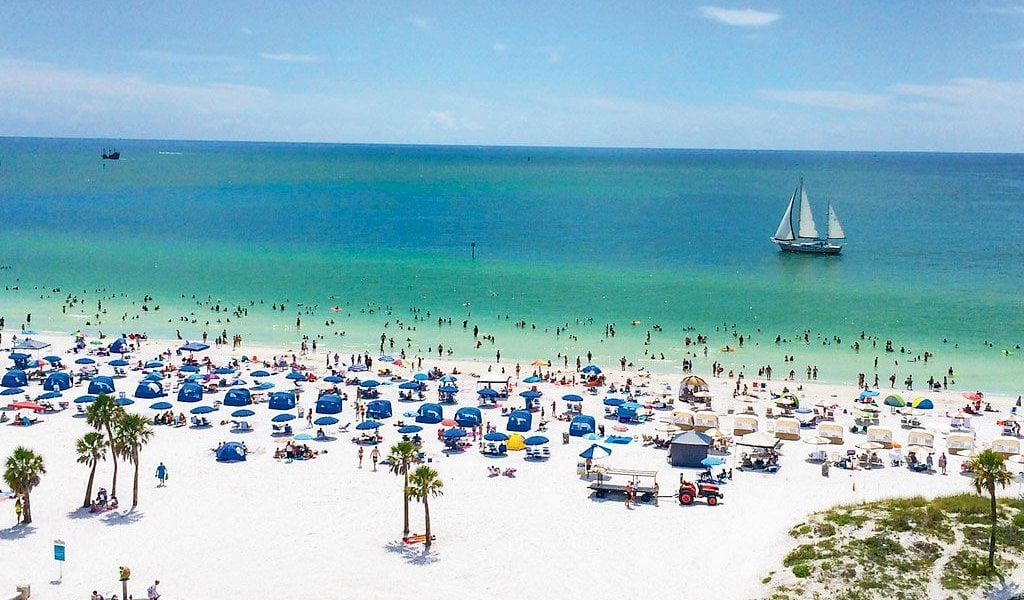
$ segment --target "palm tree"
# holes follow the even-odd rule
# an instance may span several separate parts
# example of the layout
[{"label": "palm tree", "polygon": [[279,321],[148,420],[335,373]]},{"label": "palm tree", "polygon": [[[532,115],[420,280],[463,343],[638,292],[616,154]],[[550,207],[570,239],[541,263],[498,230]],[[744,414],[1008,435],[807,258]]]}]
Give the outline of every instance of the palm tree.
[{"label": "palm tree", "polygon": [[1013,482],[1013,475],[1005,466],[1003,457],[990,449],[986,449],[973,458],[969,463],[974,476],[972,483],[974,488],[978,494],[988,491],[990,498],[990,532],[988,566],[990,571],[994,569],[994,560],[996,540],[997,512],[996,485],[1005,488]]},{"label": "palm tree", "polygon": [[89,432],[76,441],[77,463],[89,465],[90,471],[83,506],[86,507],[90,505],[92,496],[92,491],[96,469],[99,461],[106,459],[107,443],[102,433],[98,432]]},{"label": "palm tree", "polygon": [[438,472],[426,465],[421,465],[409,475],[409,485],[406,490],[409,496],[423,502],[425,514],[425,537],[424,544],[428,549],[431,544],[431,530],[428,497],[443,495],[443,482],[438,477]]},{"label": "palm tree", "polygon": [[15,493],[23,498],[23,523],[28,524],[32,522],[30,498],[30,491],[40,483],[41,475],[46,472],[45,465],[42,457],[26,447],[18,446],[6,460],[3,478],[5,482]]},{"label": "palm tree", "polygon": [[89,406],[86,411],[86,423],[98,430],[105,429],[107,442],[111,450],[111,457],[113,464],[113,475],[111,489],[111,496],[116,496],[118,471],[118,456],[114,446],[115,440],[112,430],[114,422],[125,412],[123,408],[112,396],[101,394]]},{"label": "palm tree", "polygon": [[146,418],[140,415],[124,413],[114,422],[115,438],[114,449],[117,454],[130,461],[134,465],[133,496],[132,509],[138,506],[139,462],[140,449],[152,438],[154,432]]},{"label": "palm tree", "polygon": [[403,489],[404,507],[404,525],[403,536],[408,535],[409,531],[409,501],[410,497],[409,490],[409,466],[412,461],[417,458],[418,452],[413,442],[406,440],[402,440],[391,447],[387,460],[390,466],[390,471],[397,475],[402,475],[404,479]]}]

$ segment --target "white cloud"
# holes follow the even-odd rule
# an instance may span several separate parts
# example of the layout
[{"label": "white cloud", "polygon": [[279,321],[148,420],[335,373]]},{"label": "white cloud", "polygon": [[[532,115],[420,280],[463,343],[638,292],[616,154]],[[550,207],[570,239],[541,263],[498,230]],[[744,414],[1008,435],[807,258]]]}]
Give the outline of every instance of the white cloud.
[{"label": "white cloud", "polygon": [[955,106],[974,109],[978,108],[982,109],[1003,108],[1018,111],[1020,106],[1024,105],[1024,82],[1008,82],[977,78],[958,78],[944,84],[902,84],[893,86],[892,91],[905,96],[931,101],[946,106]]},{"label": "white cloud", "polygon": [[431,22],[428,18],[420,16],[410,16],[406,18],[406,22],[410,24],[414,27],[421,30],[427,30],[430,26]]},{"label": "white cloud", "polygon": [[318,56],[311,54],[281,53],[269,53],[263,52],[258,54],[263,59],[280,62],[301,63],[311,63],[319,61]]},{"label": "white cloud", "polygon": [[757,92],[764,97],[777,102],[813,107],[850,111],[864,111],[884,109],[891,104],[891,97],[883,94],[853,92],[841,90],[796,90],[762,89]]},{"label": "white cloud", "polygon": [[702,6],[698,9],[704,18],[728,25],[742,27],[761,27],[769,25],[781,18],[781,14],[750,9],[729,9],[712,6]]}]

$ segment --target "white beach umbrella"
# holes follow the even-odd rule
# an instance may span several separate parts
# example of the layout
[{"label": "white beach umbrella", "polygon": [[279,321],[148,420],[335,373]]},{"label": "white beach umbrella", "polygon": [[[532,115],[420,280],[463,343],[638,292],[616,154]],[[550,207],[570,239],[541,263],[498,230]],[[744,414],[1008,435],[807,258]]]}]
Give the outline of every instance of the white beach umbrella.
[{"label": "white beach umbrella", "polygon": [[1024,464],[1024,455],[1020,454],[1016,454],[1018,455],[1013,455],[1006,458],[1005,460],[1019,464]]},{"label": "white beach umbrella", "polygon": [[913,452],[917,454],[931,454],[935,453],[935,449],[927,446],[916,445],[912,445],[907,447],[907,452]]},{"label": "white beach umbrella", "polygon": [[826,445],[831,444],[831,440],[832,439],[820,436],[815,437],[802,439],[804,442],[813,445]]},{"label": "white beach umbrella", "polygon": [[877,450],[882,449],[885,447],[880,443],[872,441],[866,441],[855,445],[856,447],[864,450]]}]

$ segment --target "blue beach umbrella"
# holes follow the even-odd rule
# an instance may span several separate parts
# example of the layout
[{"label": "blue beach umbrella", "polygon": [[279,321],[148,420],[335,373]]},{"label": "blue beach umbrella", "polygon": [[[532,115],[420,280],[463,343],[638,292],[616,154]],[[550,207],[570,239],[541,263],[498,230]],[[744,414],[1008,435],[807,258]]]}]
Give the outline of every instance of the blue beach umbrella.
[{"label": "blue beach umbrella", "polygon": [[172,408],[172,404],[170,402],[162,401],[161,402],[157,402],[149,406],[149,408],[155,410],[168,410]]},{"label": "blue beach umbrella", "polygon": [[295,415],[287,413],[282,413],[274,416],[271,420],[276,423],[285,422],[295,419],[296,417]]},{"label": "blue beach umbrella", "polygon": [[154,360],[153,361],[149,361],[144,364],[144,368],[152,369],[155,368],[161,368],[165,365],[162,361]]},{"label": "blue beach umbrella", "polygon": [[8,388],[0,391],[0,395],[8,396],[9,395],[16,395],[24,393],[24,389],[20,388]]},{"label": "blue beach umbrella", "polygon": [[143,379],[145,381],[156,381],[158,382],[163,380],[163,374],[154,372],[146,375]]},{"label": "blue beach umbrella", "polygon": [[602,373],[602,370],[596,365],[592,364],[588,364],[581,369],[581,372],[584,373],[594,375],[598,375]]},{"label": "blue beach umbrella", "polygon": [[121,406],[129,406],[135,403],[135,400],[125,397],[124,397],[116,399],[117,403]]},{"label": "blue beach umbrella", "polygon": [[53,390],[55,391],[49,391],[42,394],[37,398],[40,400],[48,400],[62,397],[62,395],[59,391]]},{"label": "blue beach umbrella", "polygon": [[622,405],[625,401],[620,398],[609,397],[604,399],[602,403],[606,406],[610,406],[615,407]]},{"label": "blue beach umbrella", "polygon": [[535,376],[531,376],[526,378],[522,381],[525,383],[537,383],[542,381],[541,377]]},{"label": "blue beach umbrella", "polygon": [[330,383],[342,383],[345,381],[342,377],[334,375],[323,377],[323,381]]},{"label": "blue beach umbrella", "polygon": [[438,391],[442,393],[455,393],[459,391],[457,387],[449,385],[439,386]]},{"label": "blue beach umbrella", "polygon": [[485,398],[490,398],[497,397],[500,393],[492,388],[486,387],[481,389],[477,392],[480,397]]},{"label": "blue beach umbrella", "polygon": [[268,372],[269,371],[264,370],[256,370],[251,373],[251,376],[255,378],[268,377],[272,375]]},{"label": "blue beach umbrella", "polygon": [[407,425],[400,427],[397,431],[401,434],[410,434],[417,433],[422,431],[423,427],[418,425]]},{"label": "blue beach umbrella", "polygon": [[254,411],[250,409],[240,409],[231,413],[231,417],[241,418],[250,417],[255,415]]},{"label": "blue beach umbrella", "polygon": [[118,367],[122,367],[127,366],[130,364],[127,360],[121,359],[116,359],[107,363],[111,366]]},{"label": "blue beach umbrella", "polygon": [[587,459],[597,459],[604,458],[611,455],[612,453],[611,449],[597,444],[592,444],[591,446],[579,454],[580,457]]},{"label": "blue beach umbrella", "polygon": [[363,430],[376,429],[382,426],[382,423],[374,420],[367,420],[358,424],[356,427],[357,430]]},{"label": "blue beach umbrella", "polygon": [[507,441],[509,438],[507,434],[500,432],[496,431],[492,431],[484,435],[484,439],[487,441],[498,442]]},{"label": "blue beach umbrella", "polygon": [[190,411],[191,414],[209,414],[215,410],[212,406],[204,405],[193,407]]},{"label": "blue beach umbrella", "polygon": [[567,394],[562,396],[562,399],[569,402],[582,402],[583,398],[576,394]]},{"label": "blue beach umbrella", "polygon": [[75,363],[81,365],[94,364],[95,360],[91,358],[87,357],[82,357],[75,360]]},{"label": "blue beach umbrella", "polygon": [[373,388],[382,384],[379,381],[370,379],[371,380],[366,380],[359,383],[359,387],[368,388]]},{"label": "blue beach umbrella", "polygon": [[59,363],[63,361],[62,357],[55,355],[50,355],[43,357],[43,361],[44,360],[52,364]]},{"label": "blue beach umbrella", "polygon": [[339,421],[336,417],[330,416],[321,416],[314,421],[314,424],[320,426],[337,424]]},{"label": "blue beach umbrella", "polygon": [[234,368],[228,367],[220,367],[214,370],[214,374],[224,375],[231,374],[235,372]]},{"label": "blue beach umbrella", "polygon": [[445,375],[440,378],[441,383],[442,382],[447,383],[452,383],[457,381],[458,379],[456,376],[452,375]]},{"label": "blue beach umbrella", "polygon": [[196,365],[192,364],[188,364],[181,367],[180,371],[184,372],[195,373],[200,371],[200,367]]},{"label": "blue beach umbrella", "polygon": [[725,463],[725,460],[723,458],[716,456],[708,456],[701,460],[701,464],[707,467],[717,466]]},{"label": "blue beach umbrella", "polygon": [[416,380],[421,381],[425,381],[429,379],[428,375],[424,373],[417,373],[412,377]]},{"label": "blue beach umbrella", "polygon": [[81,395],[73,401],[78,404],[89,403],[93,402],[97,399],[95,395]]},{"label": "blue beach umbrella", "polygon": [[466,431],[461,428],[452,428],[444,431],[442,436],[447,439],[455,439],[463,437],[467,435]]},{"label": "blue beach umbrella", "polygon": [[263,382],[254,387],[254,390],[259,391],[265,391],[273,388],[276,386],[270,382]]},{"label": "blue beach umbrella", "polygon": [[289,372],[286,378],[290,380],[302,381],[306,379],[306,375],[298,371],[292,370],[294,371]]},{"label": "blue beach umbrella", "polygon": [[530,446],[541,445],[549,443],[549,439],[542,435],[536,435],[528,437],[524,440],[524,444]]},{"label": "blue beach umbrella", "polygon": [[520,393],[519,396],[526,398],[538,398],[542,396],[542,392],[535,390],[527,390]]},{"label": "blue beach umbrella", "polygon": [[401,383],[398,387],[401,389],[410,390],[416,390],[420,389],[421,383],[414,381],[409,381]]}]

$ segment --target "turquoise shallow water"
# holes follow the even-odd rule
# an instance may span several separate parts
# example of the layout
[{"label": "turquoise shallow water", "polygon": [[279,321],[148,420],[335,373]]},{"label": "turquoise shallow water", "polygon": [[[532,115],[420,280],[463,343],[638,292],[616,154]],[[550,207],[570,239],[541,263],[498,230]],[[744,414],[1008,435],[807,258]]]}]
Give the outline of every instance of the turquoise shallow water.
[{"label": "turquoise shallow water", "polygon": [[[616,362],[620,355],[654,370],[673,371],[685,355],[685,332],[708,334],[710,351],[696,356],[698,370],[717,360],[753,375],[757,365],[772,364],[777,374],[818,364],[820,379],[846,382],[872,372],[878,355],[880,377],[913,373],[917,382],[955,367],[960,386],[1015,391],[1021,384],[1023,249],[1019,242],[1024,220],[1024,156],[987,155],[383,146],[25,139],[0,139],[0,242],[3,246],[1,311],[9,327],[21,325],[29,311],[34,329],[136,330],[158,335],[242,334],[246,340],[293,347],[303,335],[321,336],[325,348],[376,352],[382,331],[411,353],[443,344],[459,357],[492,357],[499,348],[505,361],[593,354],[598,363]],[[817,208],[832,200],[850,238],[842,257],[784,256],[768,241],[800,176]],[[871,349],[871,336],[894,340],[896,353]],[[101,148],[116,146],[125,158],[116,162],[99,160]],[[475,348],[472,326],[495,338]],[[910,362],[926,349],[936,354],[931,364]],[[246,306],[244,318],[211,307]],[[722,345],[739,345],[734,330],[746,343],[734,353],[720,353]],[[87,299],[61,312],[68,293]],[[614,339],[603,334],[609,322],[617,325]],[[808,329],[809,344],[795,341]]]}]

